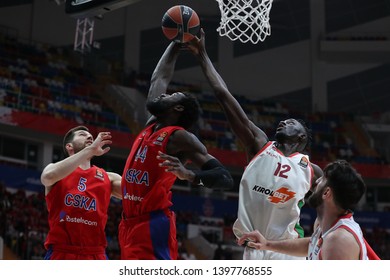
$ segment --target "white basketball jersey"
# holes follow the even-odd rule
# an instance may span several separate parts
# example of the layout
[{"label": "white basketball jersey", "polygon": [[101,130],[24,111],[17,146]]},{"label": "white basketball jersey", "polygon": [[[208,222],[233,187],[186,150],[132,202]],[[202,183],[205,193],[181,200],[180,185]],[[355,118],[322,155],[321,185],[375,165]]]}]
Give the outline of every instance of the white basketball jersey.
[{"label": "white basketball jersey", "polygon": [[315,230],[310,240],[308,252],[308,260],[322,260],[321,253],[321,249],[323,242],[326,238],[328,234],[334,231],[339,228],[344,228],[354,236],[359,245],[360,249],[359,260],[368,260],[367,249],[364,240],[363,234],[360,227],[358,223],[355,222],[353,218],[352,213],[351,213],[342,217],[338,220],[336,224],[323,234],[321,228],[319,227]]},{"label": "white basketball jersey", "polygon": [[282,152],[275,147],[275,142],[268,142],[251,161],[246,168],[243,174],[240,184],[239,194],[238,217],[233,227],[233,231],[237,237],[241,236],[242,232],[252,231],[256,229],[260,231],[269,240],[288,239],[303,237],[303,230],[299,224],[300,210],[304,203],[304,196],[310,189],[313,176],[313,170],[307,155],[296,153],[286,157]]}]

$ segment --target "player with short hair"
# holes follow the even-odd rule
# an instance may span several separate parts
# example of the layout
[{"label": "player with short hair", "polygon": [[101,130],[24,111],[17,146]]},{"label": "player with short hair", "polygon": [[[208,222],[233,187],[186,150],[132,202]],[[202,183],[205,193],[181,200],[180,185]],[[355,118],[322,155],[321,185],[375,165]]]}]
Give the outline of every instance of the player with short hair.
[{"label": "player with short hair", "polygon": [[100,132],[95,140],[86,126],[78,126],[69,130],[64,137],[63,146],[66,158],[55,163],[48,164],[44,169],[41,175],[41,181],[45,188],[45,195],[48,212],[49,230],[45,243],[47,251],[45,259],[52,260],[79,260],[108,259],[105,251],[107,244],[105,229],[107,218],[107,213],[111,196],[121,199],[121,176],[112,172],[107,172],[103,169],[91,164],[91,159],[95,156],[100,156],[105,154],[109,151],[112,137],[110,132]]},{"label": "player with short hair", "polygon": [[[313,180],[321,176],[322,170],[316,165],[310,162],[309,157],[304,152],[310,140],[310,133],[303,121],[290,118],[280,122],[276,128],[275,141],[270,141],[265,132],[254,124],[248,117],[238,102],[229,91],[226,84],[214,67],[208,56],[205,46],[205,33],[201,29],[201,38],[196,37],[187,44],[187,48],[197,57],[204,73],[214,91],[219,103],[222,107],[232,129],[243,144],[250,160],[242,176],[239,189],[238,217],[233,226],[233,230],[236,236],[240,237],[242,233],[258,229],[268,238],[274,240],[300,238],[304,236],[303,228],[299,225],[300,213],[306,193],[310,190]],[[246,246],[243,259],[296,259],[295,257],[270,251],[258,251]]]},{"label": "player with short hair", "polygon": [[[234,185],[230,174],[219,161],[208,153],[206,148],[195,135],[188,131],[198,118],[200,109],[197,100],[190,94],[179,92],[170,94],[166,92],[174,72],[174,67],[181,47],[179,43],[171,42],[160,59],[153,73],[147,100],[147,109],[152,115],[145,127],[136,137],[128,157],[122,176],[123,213],[121,222],[119,226],[119,239],[122,259],[177,259],[178,249],[176,234],[175,214],[169,209],[172,205],[172,195],[171,188],[177,178],[188,181],[197,185],[203,185],[207,187],[229,189]],[[201,170],[190,170],[183,165],[189,161]]]},{"label": "player with short hair", "polygon": [[338,160],[327,165],[324,170],[324,175],[317,180],[316,185],[313,191],[307,199],[309,206],[316,208],[318,216],[315,229],[311,237],[292,240],[268,240],[257,230],[243,234],[237,244],[246,244],[258,250],[269,250],[299,256],[306,257],[310,260],[356,260],[379,259],[365,240],[360,225],[353,220],[353,211],[364,194],[366,190],[365,184],[362,178],[350,164],[344,160]]}]

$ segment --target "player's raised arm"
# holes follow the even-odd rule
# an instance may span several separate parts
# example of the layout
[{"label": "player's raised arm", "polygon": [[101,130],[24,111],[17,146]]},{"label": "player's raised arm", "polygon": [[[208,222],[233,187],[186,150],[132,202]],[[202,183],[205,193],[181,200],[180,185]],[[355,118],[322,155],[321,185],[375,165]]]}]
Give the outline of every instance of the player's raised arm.
[{"label": "player's raised arm", "polygon": [[174,72],[175,65],[179,54],[180,44],[176,43],[172,41],[168,46],[163,54],[160,59],[152,75],[151,79],[151,83],[148,94],[147,101],[152,100],[164,93],[166,93],[169,84],[173,76]]},{"label": "player's raised arm", "polygon": [[232,129],[237,136],[243,143],[245,147],[247,147],[249,153],[255,154],[261,149],[268,140],[267,135],[250,120],[238,102],[230,92],[226,84],[213,65],[207,53],[205,46],[205,40],[204,31],[201,29],[201,38],[195,37],[188,45],[189,50],[195,54],[199,61],[202,69],[214,92],[219,102],[223,109]]},{"label": "player's raised arm", "polygon": [[[74,153],[73,148],[70,148],[71,154],[66,158],[58,162],[47,165],[44,169],[41,175],[41,180],[42,184],[46,187],[46,192],[50,191],[50,187],[60,180],[64,178],[74,171],[79,165],[86,161],[88,161],[94,156],[100,156],[106,153],[110,150],[110,147],[105,145],[109,145],[112,143],[111,139],[112,137],[110,132],[102,132],[98,134],[97,138],[93,141],[93,139],[89,132],[83,131],[79,131],[78,134],[85,138],[87,142],[92,143],[86,147],[78,152]],[[71,147],[72,147],[71,143],[66,145]]]}]

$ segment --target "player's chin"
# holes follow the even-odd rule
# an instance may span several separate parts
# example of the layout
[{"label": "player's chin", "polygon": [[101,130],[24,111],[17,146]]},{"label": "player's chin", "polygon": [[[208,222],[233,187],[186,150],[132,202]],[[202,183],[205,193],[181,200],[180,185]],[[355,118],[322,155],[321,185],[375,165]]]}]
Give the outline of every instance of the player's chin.
[{"label": "player's chin", "polygon": [[287,136],[284,131],[279,130],[279,131],[277,130],[275,134],[275,140],[280,143],[284,142],[286,140]]}]

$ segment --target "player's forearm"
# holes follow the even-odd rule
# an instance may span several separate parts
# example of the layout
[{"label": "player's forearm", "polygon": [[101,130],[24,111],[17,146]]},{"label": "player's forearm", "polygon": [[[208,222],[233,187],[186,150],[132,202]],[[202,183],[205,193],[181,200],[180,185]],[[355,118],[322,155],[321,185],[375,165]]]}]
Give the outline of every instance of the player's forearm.
[{"label": "player's forearm", "polygon": [[195,170],[194,172],[195,176],[193,180],[194,184],[202,185],[209,188],[218,189],[228,190],[232,188],[234,183],[233,179],[230,173],[217,159],[212,159],[203,165],[201,170]]},{"label": "player's forearm", "polygon": [[217,98],[222,99],[227,95],[229,94],[226,83],[224,81],[220,75],[215,68],[207,54],[208,53],[202,52],[200,52],[198,58],[200,62],[201,67],[210,85],[213,89],[214,90],[217,97]]},{"label": "player's forearm", "polygon": [[150,88],[148,95],[148,100],[152,100],[161,94],[166,92],[168,86],[173,76],[176,62],[179,54],[179,45],[173,42],[171,42],[160,59],[152,75]]},{"label": "player's forearm", "polygon": [[[257,141],[254,137],[260,133],[261,133],[258,128],[253,125],[239,103],[232,94],[231,94],[222,78],[216,70],[205,52],[201,52],[198,57],[202,69],[205,75],[214,91],[217,98],[224,111],[232,130],[239,139],[249,148],[253,147],[253,145],[257,145]],[[254,153],[259,152],[256,148]],[[264,139],[265,142],[268,139]]]},{"label": "player's forearm", "polygon": [[119,199],[122,199],[121,184],[121,179],[122,179],[120,175],[116,173],[112,172],[107,172],[107,174],[109,177],[111,184],[111,195]]},{"label": "player's forearm", "polygon": [[198,57],[202,69],[206,77],[214,91],[217,98],[220,104],[223,108],[230,123],[235,130],[236,121],[239,128],[243,126],[241,125],[247,123],[248,119],[246,115],[241,106],[235,98],[230,92],[226,84],[223,79],[217,71],[208,56],[206,52],[201,52]]},{"label": "player's forearm", "polygon": [[264,250],[268,250],[277,252],[290,255],[302,257],[306,257],[308,253],[308,249],[310,238],[300,238],[296,239],[291,239],[272,241],[268,240],[264,249]]},{"label": "player's forearm", "polygon": [[93,155],[93,150],[87,147],[75,154],[64,159],[64,160],[54,163],[48,165],[43,171],[41,175],[41,181],[44,186],[51,186],[60,180],[64,178],[74,171],[79,165],[87,160],[91,159]]}]

